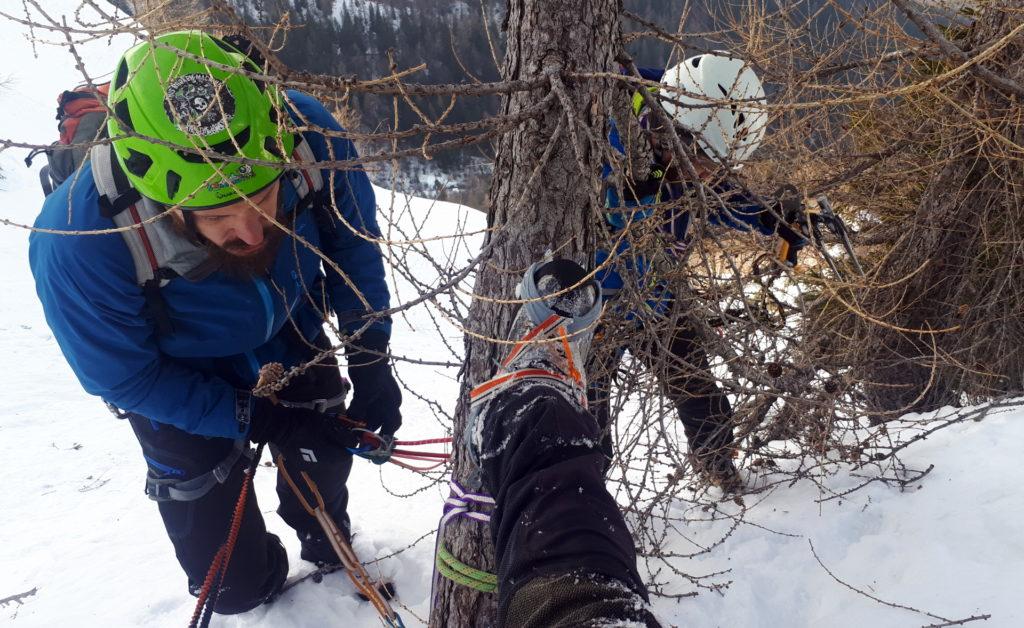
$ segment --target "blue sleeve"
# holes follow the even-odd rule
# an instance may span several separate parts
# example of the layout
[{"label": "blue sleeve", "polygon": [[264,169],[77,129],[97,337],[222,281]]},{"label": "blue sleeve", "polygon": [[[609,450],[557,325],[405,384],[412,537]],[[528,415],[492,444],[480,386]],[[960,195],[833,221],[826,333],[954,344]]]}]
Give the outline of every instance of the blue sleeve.
[{"label": "blue sleeve", "polygon": [[744,232],[755,231],[767,236],[774,235],[775,231],[774,226],[775,220],[761,220],[770,210],[746,194],[738,190],[730,188],[716,190],[724,202],[724,206],[720,205],[713,199],[708,199],[716,205],[709,214],[709,224],[721,226]]},{"label": "blue sleeve", "polygon": [[[620,154],[624,154],[625,152],[617,127],[617,125],[614,119],[610,120],[608,139],[610,146]],[[605,167],[609,172],[610,170],[606,163]]]},{"label": "blue sleeve", "polygon": [[124,409],[195,434],[236,439],[245,435],[247,424],[236,421],[235,390],[226,381],[205,375],[176,363],[162,355],[157,346],[153,327],[145,315],[145,299],[134,277],[134,265],[120,235],[72,236],[33,234],[30,248],[30,263],[47,321],[65,357],[86,391]]},{"label": "blue sleeve", "polygon": [[[744,232],[756,231],[769,237],[775,234],[775,221],[762,219],[770,210],[742,192],[733,188],[721,187],[716,190],[723,203],[719,204],[716,198],[709,194],[708,201],[713,204],[708,215],[708,223],[715,226],[725,227]],[[676,211],[669,217],[663,228],[677,240],[682,241],[687,235],[691,219],[690,210]],[[673,184],[670,189],[670,199],[679,199],[687,189],[684,185]]]},{"label": "blue sleeve", "polygon": [[[340,326],[350,332],[361,328],[368,314],[390,308],[390,297],[385,276],[383,258],[378,244],[366,238],[379,239],[381,233],[377,223],[375,195],[366,172],[361,167],[345,170],[323,169],[327,206],[331,208],[331,188],[333,192],[332,224],[321,226],[321,247],[323,252],[342,269],[369,305],[369,311],[357,294],[336,271],[325,267],[327,291]],[[289,96],[297,111],[292,117],[303,118],[311,125],[337,131],[344,130],[329,112],[312,96],[289,90]],[[358,154],[352,141],[333,136],[328,143],[322,134],[308,131],[304,135],[318,160],[345,160],[357,158]],[[371,326],[390,335],[391,321],[387,316],[376,320]]]},{"label": "blue sleeve", "polygon": [[640,77],[646,80],[653,81],[660,81],[665,73],[665,68],[647,67],[637,68]]}]

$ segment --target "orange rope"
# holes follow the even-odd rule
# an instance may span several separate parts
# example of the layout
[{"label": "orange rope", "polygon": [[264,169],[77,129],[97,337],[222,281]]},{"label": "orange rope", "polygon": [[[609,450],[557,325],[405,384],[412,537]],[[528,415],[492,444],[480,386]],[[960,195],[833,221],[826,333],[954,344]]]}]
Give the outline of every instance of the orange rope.
[{"label": "orange rope", "polygon": [[[220,591],[220,585],[223,581],[225,575],[237,541],[248,495],[254,474],[259,462],[263,447],[262,443],[258,448],[255,456],[246,471],[241,490],[234,509],[227,539],[215,555],[203,583],[190,623],[188,628],[194,628],[198,625],[207,626]],[[213,585],[215,577],[217,581],[217,588],[208,604]]]}]

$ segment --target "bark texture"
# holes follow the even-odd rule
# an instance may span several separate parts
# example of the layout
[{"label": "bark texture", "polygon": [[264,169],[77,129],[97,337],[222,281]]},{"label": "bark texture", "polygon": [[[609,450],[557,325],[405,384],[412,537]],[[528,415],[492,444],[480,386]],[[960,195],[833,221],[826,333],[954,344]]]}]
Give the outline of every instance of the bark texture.
[{"label": "bark texture", "polygon": [[[507,81],[550,75],[550,83],[543,88],[504,97],[501,114],[514,115],[550,96],[551,105],[541,116],[531,119],[499,138],[490,195],[489,233],[476,277],[475,296],[467,323],[466,354],[455,424],[455,436],[461,440],[465,424],[469,388],[493,375],[495,364],[509,347],[492,339],[504,339],[517,306],[493,301],[513,299],[513,288],[529,264],[549,251],[587,263],[594,250],[594,232],[601,206],[600,164],[605,146],[610,86],[602,81],[572,81],[561,76],[572,71],[608,71],[614,69],[614,51],[619,42],[620,0],[509,0],[506,14],[507,48],[502,75]],[[430,627],[494,626],[496,599],[440,578],[436,585]],[[456,519],[442,533],[442,542],[461,561],[492,572],[496,570],[487,526]],[[470,487],[479,484],[461,446],[453,458],[453,478]]]},{"label": "bark texture", "polygon": [[[895,326],[880,326],[863,320],[853,338],[862,338],[870,349],[858,378],[868,382],[864,390],[876,409],[893,414],[910,410],[921,411],[1024,390],[1024,186],[1024,172],[1020,165],[1024,150],[1024,106],[1012,91],[984,76],[985,69],[1001,79],[1024,85],[1024,38],[1017,36],[947,94],[950,104],[939,118],[951,121],[942,151],[942,167],[933,171],[916,214],[900,229],[902,235],[879,269],[877,284],[887,287],[868,291],[859,302],[865,311]],[[1024,0],[1006,0],[989,4],[959,43],[969,57],[978,54],[1020,25]]]}]

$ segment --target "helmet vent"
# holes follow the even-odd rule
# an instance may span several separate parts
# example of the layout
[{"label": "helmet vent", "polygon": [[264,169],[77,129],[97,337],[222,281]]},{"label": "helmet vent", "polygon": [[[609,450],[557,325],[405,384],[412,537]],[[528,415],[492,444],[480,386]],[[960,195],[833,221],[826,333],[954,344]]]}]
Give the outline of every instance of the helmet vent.
[{"label": "helmet vent", "polygon": [[131,118],[128,103],[126,99],[123,99],[114,104],[114,113],[119,122],[133,132],[135,131]]},{"label": "helmet vent", "polygon": [[275,137],[266,137],[264,141],[264,149],[269,153],[280,159],[283,159],[283,155],[279,145]]},{"label": "helmet vent", "polygon": [[[250,138],[250,127],[247,127],[231,138],[216,144],[209,147],[208,152],[224,155],[238,155],[248,142]],[[189,152],[178,149],[177,153],[182,159],[189,163],[200,163],[215,162],[222,161],[211,155],[207,154],[207,151]]]},{"label": "helmet vent", "polygon": [[166,177],[167,198],[173,199],[177,193],[182,179],[181,176],[172,170],[168,170]]},{"label": "helmet vent", "polygon": [[128,73],[128,68],[127,63],[123,58],[118,67],[113,84],[113,89],[118,90],[122,88],[126,81]]},{"label": "helmet vent", "polygon": [[224,141],[212,146],[211,149],[218,153],[228,155],[234,155],[240,153],[244,147],[249,142],[250,134],[250,127],[246,127],[238,133]]},{"label": "helmet vent", "polygon": [[211,36],[210,39],[219,47],[230,54],[238,54],[242,51],[232,46],[220,38]]},{"label": "helmet vent", "polygon": [[182,159],[189,163],[206,163],[206,157],[202,153],[196,152],[197,153],[187,152],[182,150],[178,150],[177,153]]},{"label": "helmet vent", "polygon": [[701,60],[703,56],[696,56],[691,59],[691,64],[694,68],[698,68]]},{"label": "helmet vent", "polygon": [[129,149],[129,155],[125,162],[126,169],[133,175],[140,178],[144,177],[153,163],[152,158],[145,154],[133,149]]}]

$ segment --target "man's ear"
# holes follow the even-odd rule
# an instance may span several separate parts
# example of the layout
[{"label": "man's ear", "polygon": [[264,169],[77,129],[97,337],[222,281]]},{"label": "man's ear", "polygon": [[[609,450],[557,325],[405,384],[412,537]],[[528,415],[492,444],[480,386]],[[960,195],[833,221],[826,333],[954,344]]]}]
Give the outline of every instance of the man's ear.
[{"label": "man's ear", "polygon": [[174,229],[178,233],[194,244],[199,245],[204,245],[208,243],[205,238],[201,236],[195,226],[194,214],[183,210],[177,207],[172,207],[167,210]]}]

